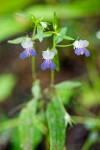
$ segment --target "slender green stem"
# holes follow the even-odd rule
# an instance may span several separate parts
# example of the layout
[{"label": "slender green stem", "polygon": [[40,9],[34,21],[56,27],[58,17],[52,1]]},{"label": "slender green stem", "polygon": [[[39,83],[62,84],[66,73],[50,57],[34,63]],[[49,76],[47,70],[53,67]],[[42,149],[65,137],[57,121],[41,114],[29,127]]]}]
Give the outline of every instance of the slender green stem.
[{"label": "slender green stem", "polygon": [[[35,57],[32,57],[32,76],[35,82],[36,78],[36,74],[35,63]],[[34,38],[36,33],[36,24],[35,24],[32,36],[32,38]]]},{"label": "slender green stem", "polygon": [[[54,74],[54,70],[51,70],[51,84],[52,88],[54,85],[54,81],[55,77]],[[56,46],[55,39],[55,34],[53,37],[53,48],[57,47]]]},{"label": "slender green stem", "polygon": [[36,24],[35,24],[32,36],[32,38],[34,38],[36,31]]},{"label": "slender green stem", "polygon": [[55,48],[56,47],[55,36],[54,34],[53,39],[53,48]]},{"label": "slender green stem", "polygon": [[51,70],[51,86],[55,85],[54,84],[54,70]]},{"label": "slender green stem", "polygon": [[35,65],[35,57],[32,57],[32,76],[34,80],[36,80],[36,76]]},{"label": "slender green stem", "polygon": [[99,128],[100,126],[100,119],[93,117],[88,117],[76,116],[72,116],[72,119],[76,121],[78,123],[83,123],[83,124],[87,122],[94,122]]},{"label": "slender green stem", "polygon": [[71,44],[67,45],[56,45],[56,47],[68,47],[73,45],[74,44]]}]

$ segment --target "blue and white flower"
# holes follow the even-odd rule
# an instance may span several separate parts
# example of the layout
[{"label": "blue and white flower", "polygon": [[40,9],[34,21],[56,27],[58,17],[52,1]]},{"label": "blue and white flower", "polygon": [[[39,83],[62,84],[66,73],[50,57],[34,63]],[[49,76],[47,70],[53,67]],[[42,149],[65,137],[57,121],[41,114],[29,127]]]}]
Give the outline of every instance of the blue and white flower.
[{"label": "blue and white flower", "polygon": [[23,59],[24,59],[29,56],[35,57],[36,56],[36,52],[34,48],[33,47],[33,43],[30,38],[27,38],[25,41],[21,42],[21,46],[25,49],[20,55],[20,58]]},{"label": "blue and white flower", "polygon": [[55,64],[52,60],[54,57],[54,52],[49,51],[51,50],[45,50],[47,51],[43,51],[42,55],[45,60],[44,61],[41,65],[41,69],[43,70],[47,70],[45,69],[50,68],[51,70],[55,70],[56,69],[56,65]]},{"label": "blue and white flower", "polygon": [[77,40],[73,43],[74,47],[76,56],[77,55],[81,55],[85,54],[86,57],[89,57],[90,56],[90,52],[85,48],[89,45],[89,42],[86,40]]}]

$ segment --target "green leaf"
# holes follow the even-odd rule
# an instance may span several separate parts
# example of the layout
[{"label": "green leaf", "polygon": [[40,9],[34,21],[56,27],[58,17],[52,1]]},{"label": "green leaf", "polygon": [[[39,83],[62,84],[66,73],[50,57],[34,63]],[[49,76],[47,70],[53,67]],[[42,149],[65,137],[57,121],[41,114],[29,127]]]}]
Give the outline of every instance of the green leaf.
[{"label": "green leaf", "polygon": [[60,89],[71,89],[76,88],[82,85],[80,84],[82,83],[75,81],[64,81],[55,85],[55,88]]},{"label": "green leaf", "polygon": [[33,149],[35,150],[37,146],[41,141],[42,139],[42,135],[40,131],[35,127],[34,128],[34,134],[33,145]]},{"label": "green leaf", "polygon": [[37,20],[34,15],[30,15],[29,19],[32,23],[36,23]]},{"label": "green leaf", "polygon": [[73,38],[66,35],[64,37],[65,40],[76,40],[74,39]]},{"label": "green leaf", "polygon": [[[75,1],[74,3],[66,4],[57,4],[55,7],[51,5],[46,5],[46,8],[45,5],[34,5],[27,8],[24,12],[27,15],[33,14],[39,18],[42,16],[45,16],[45,20],[50,22],[52,19],[52,12],[54,12],[54,9],[57,13],[57,16],[60,18],[66,19],[79,18],[81,17],[82,18],[94,16],[100,13],[99,12],[100,1],[98,0],[97,1],[91,0],[91,4],[89,1],[85,0],[83,1]],[[21,18],[17,17],[12,15],[11,12],[15,12],[26,6],[32,1],[30,0],[17,0],[19,1],[10,0],[10,1],[7,5],[7,1],[1,1],[0,5],[1,3],[0,11],[2,14],[5,13],[8,15],[2,15],[0,18],[0,30],[1,28],[0,35],[0,41],[6,40],[6,39],[11,37],[12,36],[17,35],[23,32],[25,32],[27,26],[28,28],[29,26],[28,22],[21,20]],[[63,14],[67,14],[68,15],[63,15]],[[48,14],[47,12],[49,12],[49,16]],[[3,6],[5,7],[2,7]],[[42,13],[39,13],[40,12]]]},{"label": "green leaf", "polygon": [[42,42],[43,38],[44,33],[43,35],[43,29],[41,25],[38,25],[37,28],[37,36],[40,42]]},{"label": "green leaf", "polygon": [[16,117],[15,119],[7,120],[0,123],[0,132],[6,130],[10,130],[8,129],[15,128],[17,125],[18,127],[18,119]]},{"label": "green leaf", "polygon": [[0,76],[0,101],[2,101],[9,97],[12,93],[14,87],[16,83],[16,79],[15,75],[11,74],[3,74],[1,75]]},{"label": "green leaf", "polygon": [[61,89],[56,89],[57,94],[58,98],[60,98],[63,104],[69,104],[69,103],[71,99],[70,99],[73,94],[74,96],[74,90],[73,89],[69,89],[67,90],[63,88],[59,88]]},{"label": "green leaf", "polygon": [[49,104],[46,112],[46,115],[49,128],[50,136],[50,150],[63,150],[65,142],[65,132],[66,130],[64,116],[65,114],[62,108],[60,103],[57,99],[53,99]]},{"label": "green leaf", "polygon": [[74,90],[72,89],[79,87],[81,85],[80,82],[66,81],[59,83],[55,85],[56,90],[58,98],[62,99],[61,100],[64,104],[68,104],[71,96],[74,94]]},{"label": "green leaf", "polygon": [[39,99],[40,95],[41,95],[41,91],[40,82],[41,81],[37,80],[33,83],[32,89],[32,93],[35,99]]},{"label": "green leaf", "polygon": [[55,49],[51,50],[55,53],[55,58],[54,56],[53,61],[56,65],[56,70],[59,71],[60,70],[60,66],[58,53],[57,49]]},{"label": "green leaf", "polygon": [[67,30],[67,29],[68,28],[64,27],[62,28],[61,28],[55,39],[56,41],[56,43],[60,43],[64,38],[66,34]]},{"label": "green leaf", "polygon": [[47,34],[51,34],[51,35],[55,33],[54,31],[48,31],[44,33]]},{"label": "green leaf", "polygon": [[22,150],[20,147],[20,141],[19,134],[18,125],[17,127],[13,129],[11,137],[12,149],[15,150]]},{"label": "green leaf", "polygon": [[18,38],[17,38],[13,40],[8,40],[8,43],[13,44],[19,44],[27,38],[28,37],[20,37]]},{"label": "green leaf", "polygon": [[[43,38],[48,38],[49,37],[53,35],[51,34],[47,34],[44,32],[43,34]],[[38,39],[38,35],[36,33],[36,37],[35,35],[34,39]]]},{"label": "green leaf", "polygon": [[54,11],[53,22],[53,27],[54,31],[56,31],[58,27],[58,23],[56,13]]},{"label": "green leaf", "polygon": [[[38,101],[34,99],[35,100],[30,101],[25,109],[24,108],[20,114],[19,119],[19,124],[20,138],[21,146],[23,150],[33,150],[33,147],[36,147],[40,141],[42,136],[40,131],[34,126],[34,121],[38,118],[36,117],[37,103]],[[36,140],[35,138],[36,135]]]},{"label": "green leaf", "polygon": [[47,38],[53,35],[51,34],[46,34],[44,31],[43,38]]},{"label": "green leaf", "polygon": [[30,18],[31,17],[25,14],[20,13],[16,13],[16,15],[26,19],[29,20]]}]

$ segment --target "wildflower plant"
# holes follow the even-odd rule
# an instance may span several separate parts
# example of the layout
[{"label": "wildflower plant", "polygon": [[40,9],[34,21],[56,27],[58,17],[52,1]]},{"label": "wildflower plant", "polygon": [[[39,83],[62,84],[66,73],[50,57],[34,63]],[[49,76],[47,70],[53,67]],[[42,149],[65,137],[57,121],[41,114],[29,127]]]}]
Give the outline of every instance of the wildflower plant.
[{"label": "wildflower plant", "polygon": [[[18,14],[21,16],[23,16],[28,19],[28,21],[32,23],[33,29],[32,36],[20,37],[16,39],[8,41],[9,43],[14,44],[20,44],[24,48],[23,52],[19,54],[20,58],[23,59],[27,58],[32,59],[32,72],[33,80],[32,91],[33,99],[31,100],[27,103],[25,108],[23,108],[19,115],[19,122],[18,126],[19,126],[20,141],[20,145],[23,150],[31,150],[36,149],[37,146],[40,142],[44,134],[47,141],[49,136],[49,144],[45,145],[51,150],[63,150],[65,145],[65,137],[66,129],[68,125],[72,125],[73,121],[71,117],[66,110],[64,106],[64,102],[67,98],[66,93],[67,90],[72,90],[72,89],[80,86],[80,82],[74,81],[64,81],[57,84],[54,84],[55,80],[55,71],[59,71],[60,70],[58,50],[58,46],[60,48],[66,47],[66,49],[70,46],[74,47],[76,55],[80,55],[84,54],[88,57],[90,53],[86,48],[89,44],[89,42],[85,40],[76,40],[66,34],[67,29],[66,27],[58,28],[58,23],[56,13],[54,13],[53,20],[53,31],[49,30],[49,23],[43,21],[43,18],[39,19],[35,18],[33,15],[29,16]],[[39,40],[40,45],[44,38],[47,38],[52,37],[52,47],[48,46],[46,50],[41,49],[41,56],[43,59],[43,61],[40,67],[44,72],[48,68],[51,72],[51,81],[50,85],[46,89],[42,89],[40,84],[40,80],[38,79],[36,74],[35,57],[38,57],[38,50],[35,49],[36,40]],[[61,43],[63,40],[68,41],[73,41],[69,44],[64,45]],[[44,107],[46,102],[46,109],[44,109]],[[74,52],[73,48],[72,49]]]}]

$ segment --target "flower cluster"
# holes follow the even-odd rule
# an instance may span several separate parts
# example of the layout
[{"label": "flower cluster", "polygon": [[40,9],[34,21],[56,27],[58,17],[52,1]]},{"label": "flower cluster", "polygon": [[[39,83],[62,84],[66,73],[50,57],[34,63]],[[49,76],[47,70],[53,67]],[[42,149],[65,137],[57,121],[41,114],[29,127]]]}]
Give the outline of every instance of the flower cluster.
[{"label": "flower cluster", "polygon": [[[48,69],[49,67],[51,70],[55,70],[56,69],[56,65],[55,64],[52,60],[53,59],[55,54],[53,53],[55,52],[53,52],[48,49],[45,51],[44,50],[42,54],[44,61],[41,66],[41,69],[44,70]],[[22,47],[25,49],[20,55],[21,60],[22,59],[26,59],[24,58],[29,57],[31,56],[34,57],[36,56],[36,52],[34,48],[33,49],[33,44],[34,44],[32,40],[30,38],[26,38],[26,40],[21,42]],[[89,42],[86,40],[76,40],[73,44],[75,50],[75,54],[77,55],[81,55],[85,54],[87,58],[88,57],[90,56],[90,52],[85,48],[89,45]]]},{"label": "flower cluster", "polygon": [[[22,59],[26,59],[25,58],[30,56],[35,57],[36,56],[36,52],[34,48],[33,47],[33,43],[30,38],[27,38],[25,41],[21,42],[22,47],[25,49],[20,55],[21,60]],[[43,70],[47,70],[45,69],[50,68],[51,70],[55,70],[56,69],[56,65],[55,64],[52,60],[53,59],[55,54],[54,53],[54,52],[49,51],[51,50],[47,50],[42,52],[44,53],[42,55],[45,60],[44,61],[41,66],[42,71]]]}]

